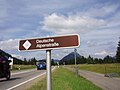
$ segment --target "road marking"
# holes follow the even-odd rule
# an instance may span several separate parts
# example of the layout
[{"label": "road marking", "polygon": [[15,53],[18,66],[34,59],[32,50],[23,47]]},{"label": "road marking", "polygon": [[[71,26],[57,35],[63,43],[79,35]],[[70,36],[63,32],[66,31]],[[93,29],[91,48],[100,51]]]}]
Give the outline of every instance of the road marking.
[{"label": "road marking", "polygon": [[28,80],[16,85],[10,88],[6,89],[7,90],[11,90],[19,86],[24,84],[37,78],[41,76],[46,74],[46,72],[44,72],[44,73],[37,76]]},{"label": "road marking", "polygon": [[[11,90],[19,86],[24,84],[37,78],[41,76],[46,74],[46,72],[44,72],[44,73],[37,76],[28,80],[16,85],[10,88],[6,89],[7,90]],[[57,67],[55,67],[51,70],[53,70]]]}]

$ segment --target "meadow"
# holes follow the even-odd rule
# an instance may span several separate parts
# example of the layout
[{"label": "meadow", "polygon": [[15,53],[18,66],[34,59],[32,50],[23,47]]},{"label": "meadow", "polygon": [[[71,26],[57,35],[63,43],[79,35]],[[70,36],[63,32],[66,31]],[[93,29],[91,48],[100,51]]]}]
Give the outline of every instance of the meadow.
[{"label": "meadow", "polygon": [[116,73],[120,74],[120,64],[116,63],[114,64],[80,64],[76,66],[81,70],[86,70],[95,72],[104,74],[111,73]]}]

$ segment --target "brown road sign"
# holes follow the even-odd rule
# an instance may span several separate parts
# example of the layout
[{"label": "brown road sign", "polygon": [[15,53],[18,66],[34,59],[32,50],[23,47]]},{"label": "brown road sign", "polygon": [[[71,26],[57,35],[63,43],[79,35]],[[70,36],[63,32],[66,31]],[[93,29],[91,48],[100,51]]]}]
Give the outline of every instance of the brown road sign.
[{"label": "brown road sign", "polygon": [[20,40],[19,43],[19,49],[20,51],[25,50],[36,50],[40,49],[43,50],[44,49],[45,50],[52,49],[67,48],[74,48],[79,46],[81,44],[79,43],[80,41],[79,35],[65,35],[67,36],[62,36],[52,37],[40,38],[30,39]]}]

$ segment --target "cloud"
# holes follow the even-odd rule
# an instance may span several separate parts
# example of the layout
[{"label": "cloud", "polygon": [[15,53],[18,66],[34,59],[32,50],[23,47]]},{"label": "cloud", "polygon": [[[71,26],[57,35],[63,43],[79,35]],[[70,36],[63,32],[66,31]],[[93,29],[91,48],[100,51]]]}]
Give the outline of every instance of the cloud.
[{"label": "cloud", "polygon": [[4,25],[4,24],[7,20],[7,18],[9,14],[8,13],[8,8],[7,10],[8,6],[8,4],[5,0],[1,0],[3,1],[0,1],[0,26],[3,25]]},{"label": "cloud", "polygon": [[0,18],[4,18],[8,16],[7,7],[8,9],[8,3],[4,0],[1,1],[1,0],[0,1],[0,9],[1,15],[0,13]]},{"label": "cloud", "polygon": [[59,34],[74,33],[79,33],[88,31],[93,30],[97,28],[99,28],[106,25],[106,22],[102,19],[97,19],[85,16],[75,15],[66,16],[62,15],[59,15],[55,13],[54,13],[50,15],[45,17],[43,23],[44,26],[41,28],[44,29],[46,31],[47,31],[51,32],[55,34]]},{"label": "cloud", "polygon": [[18,39],[8,39],[10,40],[0,41],[0,49],[7,50],[13,50],[18,49]]},{"label": "cloud", "polygon": [[109,53],[105,51],[100,51],[102,52],[95,53],[95,55],[107,55]]},{"label": "cloud", "polygon": [[103,56],[104,54],[104,56],[108,55],[113,54],[113,53],[105,51],[104,49],[103,51],[101,51],[97,53],[94,54],[96,55]]},{"label": "cloud", "polygon": [[113,4],[106,4],[105,7],[104,5],[102,9],[107,13],[105,14],[110,14],[114,12],[119,8],[119,4],[117,3]]},{"label": "cloud", "polygon": [[[42,0],[38,0],[33,2],[28,0],[24,1],[26,0],[23,0],[19,1],[21,6],[22,6],[19,11],[18,14],[23,15],[42,15],[47,14],[58,11],[59,10],[60,12],[61,8],[63,10],[64,8],[64,10],[68,8],[70,8],[77,3],[80,3],[79,0],[78,0],[75,2],[71,0],[69,0],[69,2],[68,4],[68,0],[64,1],[62,1],[56,0],[58,1],[54,0],[48,1]],[[20,5],[16,6],[17,7]]]},{"label": "cloud", "polygon": [[1,27],[0,30],[0,36],[3,36],[1,37],[0,38],[1,39],[5,40],[8,39],[12,39],[10,38],[14,39],[18,38],[22,38],[30,31],[25,30],[25,28],[20,28],[22,27],[18,28],[20,27],[9,28],[11,27],[5,27],[5,29],[1,30]]},{"label": "cloud", "polygon": [[[87,11],[83,13],[86,15],[92,17],[102,17],[102,18],[107,16],[108,19],[111,15],[112,14],[113,15],[119,7],[119,4],[117,3],[105,2],[107,3],[98,3],[92,6],[91,8],[87,9]],[[110,15],[110,16],[109,17],[109,15]]]},{"label": "cloud", "polygon": [[[62,1],[56,0],[49,1],[43,0],[38,0],[34,1],[30,0],[31,1],[25,0],[21,0],[12,2],[8,0],[0,0],[0,41],[0,48],[11,53],[15,53],[16,57],[20,57],[19,54],[22,56],[29,58],[35,57],[39,57],[39,59],[47,57],[45,56],[46,55],[41,53],[30,52],[30,54],[24,52],[23,54],[17,51],[18,46],[18,42],[17,38],[23,38],[40,37],[44,37],[48,35],[63,34],[71,34],[76,33],[80,34],[81,39],[81,43],[80,50],[78,48],[78,52],[82,53],[84,55],[91,55],[98,54],[99,57],[101,53],[106,53],[113,52],[115,53],[117,42],[119,36],[120,30],[119,31],[120,25],[120,14],[119,10],[120,6],[119,1],[115,1],[111,0],[107,1],[83,0],[60,0]],[[56,56],[56,51],[53,55],[54,58],[60,58],[71,51],[73,50],[65,50],[63,51],[57,51],[57,55]],[[38,24],[39,22],[40,20],[40,24]],[[112,43],[107,43],[110,42]]]},{"label": "cloud", "polygon": [[23,59],[23,56],[16,54],[12,54],[12,57],[15,57],[19,59]]}]

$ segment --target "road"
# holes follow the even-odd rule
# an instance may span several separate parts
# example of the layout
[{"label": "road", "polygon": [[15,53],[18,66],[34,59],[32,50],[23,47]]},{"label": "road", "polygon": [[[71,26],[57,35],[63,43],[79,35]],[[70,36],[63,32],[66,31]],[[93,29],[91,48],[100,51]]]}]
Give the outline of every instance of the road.
[{"label": "road", "polygon": [[26,87],[21,85],[25,85],[23,84],[28,83],[33,80],[35,79],[39,80],[42,75],[45,75],[46,71],[47,70],[39,70],[33,69],[35,70],[31,70],[16,72],[12,73],[11,78],[11,79],[7,81],[5,78],[1,79],[0,80],[0,90],[22,90]]},{"label": "road", "polygon": [[[105,77],[104,74],[97,73],[89,71],[83,70],[78,70],[78,74],[83,77],[90,81],[94,84],[99,87],[103,90],[120,90],[120,78],[113,78]],[[74,72],[77,71],[73,68],[67,67],[68,69]]]},{"label": "road", "polygon": [[79,70],[79,75],[82,76],[90,81],[101,88],[103,89],[101,90],[120,90],[120,78],[113,78],[105,77],[104,74],[101,74],[89,71],[81,70]]}]

